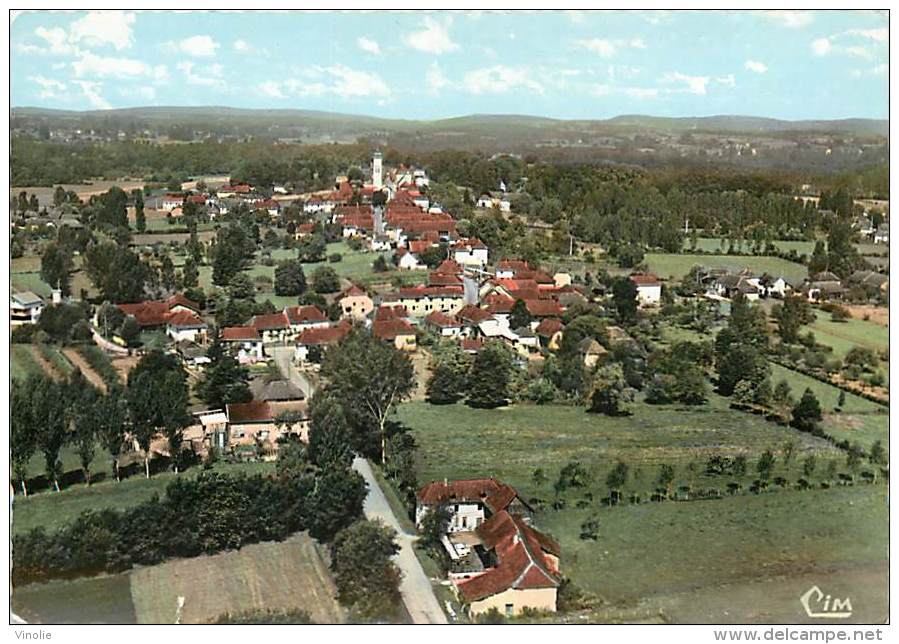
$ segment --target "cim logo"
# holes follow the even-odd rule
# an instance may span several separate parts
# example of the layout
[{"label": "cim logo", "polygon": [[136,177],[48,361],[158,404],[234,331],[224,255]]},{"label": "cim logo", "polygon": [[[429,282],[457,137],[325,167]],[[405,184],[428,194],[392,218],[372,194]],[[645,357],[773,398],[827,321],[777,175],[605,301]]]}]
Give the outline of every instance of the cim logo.
[{"label": "cim logo", "polygon": [[852,616],[852,606],[849,596],[844,599],[832,598],[830,594],[826,595],[816,586],[814,586],[801,596],[800,601],[809,617],[816,618],[846,619]]}]

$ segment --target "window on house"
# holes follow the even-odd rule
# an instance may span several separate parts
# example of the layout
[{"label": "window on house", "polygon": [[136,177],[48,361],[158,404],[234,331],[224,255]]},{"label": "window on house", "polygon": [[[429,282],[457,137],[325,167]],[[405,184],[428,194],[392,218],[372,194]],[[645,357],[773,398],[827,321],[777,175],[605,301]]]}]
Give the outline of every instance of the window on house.
[{"label": "window on house", "polygon": [[512,604],[505,604],[505,615],[510,617],[513,616],[514,612],[514,605]]}]

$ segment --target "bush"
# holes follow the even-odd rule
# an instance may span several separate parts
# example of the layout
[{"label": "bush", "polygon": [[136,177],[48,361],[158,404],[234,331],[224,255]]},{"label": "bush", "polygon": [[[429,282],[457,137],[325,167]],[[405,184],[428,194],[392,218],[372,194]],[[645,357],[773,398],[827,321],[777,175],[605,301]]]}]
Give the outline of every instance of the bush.
[{"label": "bush", "polygon": [[337,263],[341,261],[342,261],[342,255],[339,253],[334,253],[330,255],[329,254],[328,261],[332,263]]}]

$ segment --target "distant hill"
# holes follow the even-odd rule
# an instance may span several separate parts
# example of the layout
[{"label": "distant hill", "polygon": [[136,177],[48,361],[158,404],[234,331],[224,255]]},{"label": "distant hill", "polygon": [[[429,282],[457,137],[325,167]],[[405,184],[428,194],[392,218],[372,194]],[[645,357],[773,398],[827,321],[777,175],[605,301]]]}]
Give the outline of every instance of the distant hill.
[{"label": "distant hill", "polygon": [[148,125],[176,122],[186,125],[200,124],[233,126],[271,124],[288,127],[346,132],[364,130],[404,133],[417,131],[477,133],[485,128],[494,128],[507,133],[517,130],[524,132],[545,131],[568,133],[582,131],[594,134],[604,131],[638,130],[728,132],[751,134],[771,134],[789,132],[841,133],[864,136],[888,136],[888,121],[879,119],[803,120],[794,121],[752,116],[726,115],[703,117],[660,117],[644,115],[622,115],[607,119],[569,120],[521,115],[499,115],[479,114],[435,120],[390,119],[370,116],[297,109],[249,109],[213,106],[191,107],[160,106],[86,111],[73,111],[28,107],[11,108],[12,119],[37,119],[52,123],[122,120],[139,121]]}]

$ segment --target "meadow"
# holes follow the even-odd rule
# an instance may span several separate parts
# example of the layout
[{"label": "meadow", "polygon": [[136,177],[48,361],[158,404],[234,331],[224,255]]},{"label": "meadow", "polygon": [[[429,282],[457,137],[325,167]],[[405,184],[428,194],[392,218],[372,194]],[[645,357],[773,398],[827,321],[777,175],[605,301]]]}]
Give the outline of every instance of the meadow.
[{"label": "meadow", "polygon": [[[823,441],[726,407],[726,401],[714,397],[708,406],[697,409],[637,404],[633,417],[611,418],[587,414],[582,408],[517,406],[492,411],[409,402],[399,408],[398,418],[412,429],[419,448],[419,482],[452,478],[494,476],[515,486],[525,499],[563,499],[564,506],[556,510],[551,503],[539,504],[533,522],[562,543],[562,571],[581,589],[597,598],[597,607],[587,616],[553,616],[553,620],[689,622],[794,622],[803,620],[796,598],[815,582],[842,589],[856,579],[864,579],[866,606],[858,614],[859,620],[882,618],[886,605],[887,510],[886,489],[880,485],[800,491],[773,486],[761,494],[743,492],[720,499],[657,503],[646,502],[645,493],[655,489],[659,463],[675,465],[675,489],[687,485],[696,490],[710,485],[722,490],[732,478],[705,474],[705,459],[712,455],[747,455],[749,468],[744,484],[756,476],[755,461],[762,450],[773,448],[777,459],[773,475],[796,481],[806,455],[815,454],[818,463],[813,483],[831,460],[843,471],[846,458]],[[604,478],[619,457],[629,465],[629,482],[621,491],[641,493],[644,503],[608,507],[603,501],[609,492]],[[562,467],[575,459],[587,468],[587,486],[568,490],[557,496],[552,487]],[[580,538],[581,525],[590,518],[599,522],[597,540]],[[797,453],[787,465],[781,448],[787,441],[797,444]],[[539,482],[532,476],[535,469],[543,469],[546,479]]]},{"label": "meadow", "polygon": [[662,278],[673,280],[678,280],[688,273],[692,267],[698,265],[714,268],[725,268],[735,271],[748,269],[756,273],[768,273],[776,277],[781,275],[796,285],[806,278],[808,272],[805,266],[776,257],[768,256],[707,255],[693,254],[646,253],[645,258],[649,271]]}]

